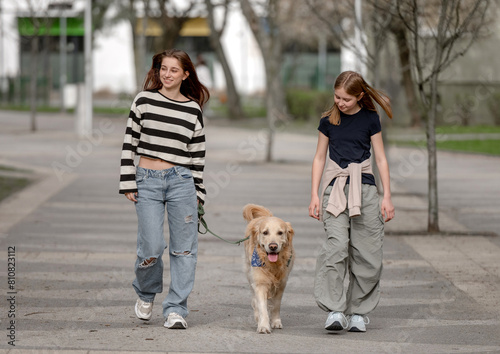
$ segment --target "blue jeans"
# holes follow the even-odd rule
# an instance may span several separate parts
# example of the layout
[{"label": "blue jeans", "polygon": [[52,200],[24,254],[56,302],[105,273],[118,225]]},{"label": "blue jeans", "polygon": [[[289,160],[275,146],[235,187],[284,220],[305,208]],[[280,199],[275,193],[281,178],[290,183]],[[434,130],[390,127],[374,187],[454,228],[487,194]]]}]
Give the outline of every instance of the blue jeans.
[{"label": "blue jeans", "polygon": [[164,236],[165,205],[168,213],[170,259],[170,285],[168,294],[162,304],[164,317],[167,318],[171,312],[175,312],[184,317],[188,316],[187,299],[194,286],[195,270],[197,261],[198,231],[197,196],[191,171],[184,167],[176,166],[165,170],[153,170],[137,167],[136,178],[138,193],[136,208],[138,219],[137,258],[135,265],[136,278],[133,282],[133,286],[140,299],[147,302],[153,302],[155,295],[163,291],[163,266],[162,255],[167,246]]}]

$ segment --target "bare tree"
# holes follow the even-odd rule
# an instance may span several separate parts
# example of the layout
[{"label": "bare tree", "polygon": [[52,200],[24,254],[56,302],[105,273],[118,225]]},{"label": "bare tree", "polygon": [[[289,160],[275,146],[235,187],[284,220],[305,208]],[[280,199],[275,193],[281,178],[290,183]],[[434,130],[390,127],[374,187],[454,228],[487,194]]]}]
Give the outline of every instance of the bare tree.
[{"label": "bare tree", "polygon": [[180,2],[173,0],[157,0],[160,14],[159,18],[160,20],[163,32],[161,37],[160,46],[157,50],[158,51],[170,48],[173,48],[182,28],[183,24],[198,10],[199,12],[202,8],[198,5],[202,4],[200,0],[187,0]]},{"label": "bare tree", "polygon": [[145,74],[147,72],[146,49],[146,37],[148,29],[155,20],[161,29],[161,34],[158,40],[153,42],[153,51],[157,52],[174,47],[175,43],[179,37],[184,23],[199,12],[202,12],[202,0],[191,0],[182,2],[170,0],[116,0],[117,12],[113,17],[111,23],[115,23],[125,19],[130,23],[133,44],[135,69],[136,75],[135,79],[137,89],[142,86]]},{"label": "bare tree", "polygon": [[[379,87],[380,79],[379,75],[380,53],[390,38],[391,32],[394,37],[401,68],[401,79],[407,102],[410,116],[411,126],[419,126],[421,121],[421,107],[415,89],[415,85],[411,72],[411,65],[406,33],[406,29],[395,9],[395,0],[367,0],[363,1],[361,18],[356,18],[355,4],[354,0],[347,0],[332,2],[326,2],[319,0],[306,0],[309,8],[321,22],[324,28],[328,30],[331,38],[342,46],[354,52],[358,59],[366,65],[374,86]],[[366,35],[360,36],[361,47],[355,39],[355,29]]]},{"label": "bare tree", "polygon": [[391,20],[390,12],[386,7],[390,5],[389,3],[382,4],[381,1],[375,0],[364,1],[362,8],[356,9],[355,1],[349,0],[330,2],[326,2],[319,0],[307,0],[307,4],[310,10],[315,16],[329,32],[331,38],[341,46],[348,49],[354,53],[359,61],[368,68],[368,70],[371,75],[375,86],[379,86],[379,74],[380,54],[387,42]]},{"label": "bare tree", "polygon": [[[244,114],[241,103],[240,96],[236,88],[232,72],[223,47],[221,41],[222,36],[225,28],[229,11],[229,6],[230,0],[223,0],[223,2],[215,6],[212,0],[205,0],[208,16],[208,21],[210,28],[210,36],[209,38],[211,46],[214,50],[217,57],[222,67],[225,76],[228,104],[229,115],[231,119],[237,119],[244,118]],[[223,8],[224,14],[222,24],[218,30],[215,24],[214,13],[216,6],[219,6]]]},{"label": "bare tree", "polygon": [[[124,19],[129,22],[132,36],[132,44],[134,56],[135,79],[136,89],[139,90],[142,86],[145,75],[147,71],[146,50],[147,50],[146,43],[147,28],[150,25],[149,20],[153,0],[116,0],[117,11],[110,21],[112,25]],[[157,16],[159,16],[159,11],[157,11]]]},{"label": "bare tree", "polygon": [[410,116],[410,127],[420,127],[422,120],[422,108],[415,89],[415,83],[413,79],[412,72],[411,57],[406,29],[399,16],[395,15],[392,18],[390,29],[394,37],[398,51],[398,54],[401,71],[401,81],[404,90]]},{"label": "bare tree", "polygon": [[409,41],[409,48],[414,69],[414,74],[422,104],[425,112],[428,159],[428,232],[433,233],[439,233],[437,171],[436,142],[435,130],[438,101],[438,89],[437,85],[440,74],[454,61],[459,57],[465,54],[487,25],[486,16],[490,1],[486,0],[428,0],[424,1],[414,0],[396,0],[398,13],[407,30]]},{"label": "bare tree", "polygon": [[37,114],[37,107],[38,89],[37,85],[39,70],[39,47],[41,39],[41,35],[47,35],[48,29],[51,25],[52,19],[47,16],[47,9],[39,6],[32,0],[26,0],[29,16],[32,28],[32,32],[29,37],[30,47],[30,83],[29,87],[30,107],[30,130],[33,132],[37,130],[36,118]]},{"label": "bare tree", "polygon": [[284,90],[281,78],[281,68],[283,61],[283,46],[278,18],[280,7],[280,1],[276,0],[258,1],[254,2],[259,11],[259,15],[252,5],[249,0],[241,0],[240,3],[242,11],[258,43],[263,57],[266,76],[266,98],[267,118],[269,134],[266,155],[266,162],[272,161],[272,147],[276,128],[280,120],[285,120],[287,116],[287,110]]},{"label": "bare tree", "polygon": [[[146,34],[149,18],[150,0],[128,0],[121,3],[121,13],[118,17],[124,17],[130,22],[131,27],[134,57],[135,76],[136,88],[140,89],[143,83],[144,78],[147,71],[147,65],[145,56],[146,54]],[[138,8],[142,9],[142,20],[139,22]],[[140,30],[139,28],[139,24],[141,24]]]}]

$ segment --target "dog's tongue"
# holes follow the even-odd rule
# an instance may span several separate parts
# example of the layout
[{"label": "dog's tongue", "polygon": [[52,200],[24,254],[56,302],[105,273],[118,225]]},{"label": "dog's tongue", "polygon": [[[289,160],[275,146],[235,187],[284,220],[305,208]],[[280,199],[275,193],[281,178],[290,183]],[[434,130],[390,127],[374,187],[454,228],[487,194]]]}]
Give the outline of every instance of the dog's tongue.
[{"label": "dog's tongue", "polygon": [[268,256],[269,261],[272,262],[276,262],[278,259],[278,254],[276,253],[269,253]]}]

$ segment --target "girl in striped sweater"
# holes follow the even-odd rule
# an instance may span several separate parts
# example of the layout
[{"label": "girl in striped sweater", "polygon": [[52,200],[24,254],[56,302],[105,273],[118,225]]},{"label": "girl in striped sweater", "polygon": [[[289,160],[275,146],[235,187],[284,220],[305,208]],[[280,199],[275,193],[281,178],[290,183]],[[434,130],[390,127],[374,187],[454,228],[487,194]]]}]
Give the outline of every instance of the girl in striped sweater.
[{"label": "girl in striped sweater", "polygon": [[[202,108],[209,98],[209,91],[199,80],[189,55],[182,50],[172,49],[153,55],[152,65],[146,77],[143,89],[135,98],[132,104],[127,124],[121,158],[120,193],[135,204],[138,218],[137,254],[133,286],[139,298],[134,308],[138,319],[151,320],[155,295],[163,290],[163,268],[162,255],[167,246],[163,233],[165,206],[168,214],[170,261],[170,285],[168,295],[162,304],[165,327],[185,329],[187,325],[185,318],[188,314],[187,299],[193,287],[197,257],[198,217],[196,204],[204,202],[206,192],[203,183],[203,172],[205,161],[205,140]],[[136,168],[135,160],[137,155],[139,160]]]}]

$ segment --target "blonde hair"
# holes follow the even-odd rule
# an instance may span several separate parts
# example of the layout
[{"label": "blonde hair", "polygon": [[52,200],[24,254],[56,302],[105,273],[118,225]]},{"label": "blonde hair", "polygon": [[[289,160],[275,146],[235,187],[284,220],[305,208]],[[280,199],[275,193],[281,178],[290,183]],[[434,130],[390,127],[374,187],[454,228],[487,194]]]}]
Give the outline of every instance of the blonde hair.
[{"label": "blonde hair", "polygon": [[[362,94],[363,94],[362,98],[357,102],[361,107],[369,110],[376,111],[376,108],[373,99],[380,106],[392,120],[392,111],[389,97],[380,91],[375,89],[368,85],[361,75],[353,71],[344,71],[337,78],[334,85],[334,89],[342,88],[349,95],[351,95],[357,98]],[[332,107],[327,111],[323,113],[323,117],[328,116],[331,124],[338,125],[340,124],[340,111],[335,102]]]}]

